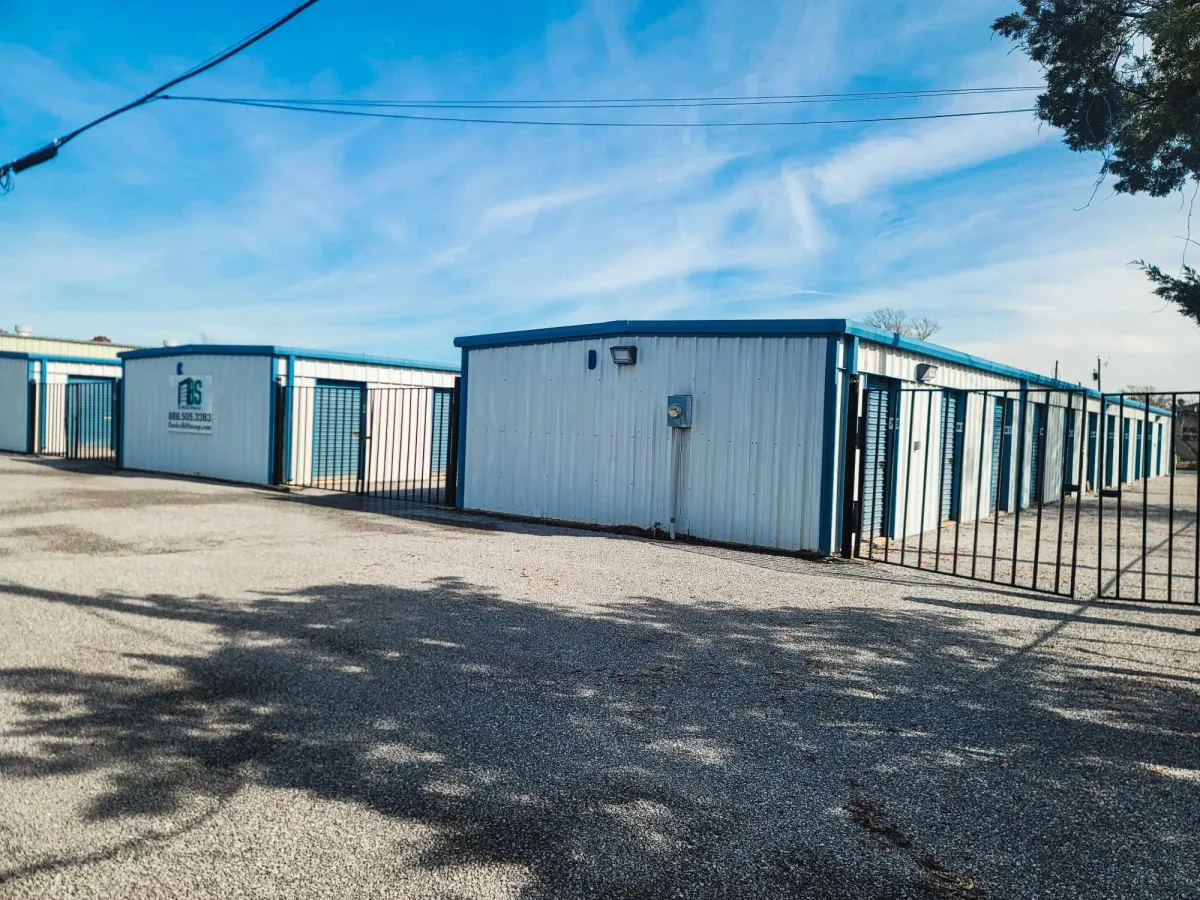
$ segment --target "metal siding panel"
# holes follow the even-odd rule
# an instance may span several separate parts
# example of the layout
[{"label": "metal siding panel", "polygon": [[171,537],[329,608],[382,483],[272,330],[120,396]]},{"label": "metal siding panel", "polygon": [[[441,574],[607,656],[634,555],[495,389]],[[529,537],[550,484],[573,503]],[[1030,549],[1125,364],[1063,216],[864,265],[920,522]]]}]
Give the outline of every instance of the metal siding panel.
[{"label": "metal siding panel", "polygon": [[306,379],[310,382],[317,379],[366,382],[370,385],[403,385],[451,388],[458,373],[400,367],[395,367],[339,361],[306,359],[298,357],[295,363],[295,373],[298,379]]},{"label": "metal siding panel", "polygon": [[[468,506],[505,513],[603,525],[648,528],[668,520],[672,436],[664,421],[665,400],[669,394],[690,393],[696,398],[695,423],[685,436],[680,497],[681,530],[706,539],[789,549],[818,549],[826,342],[824,338],[612,338],[470,350],[470,405],[466,418]],[[608,348],[630,342],[640,347],[637,366],[616,367]],[[598,352],[599,364],[593,371],[585,366],[589,348]]]},{"label": "metal siding panel", "polygon": [[986,371],[974,369],[910,351],[874,343],[864,339],[860,343],[858,368],[861,373],[873,374],[908,382],[916,382],[916,369],[919,364],[932,364],[939,368],[935,386],[961,390],[1019,388],[1019,381]]},{"label": "metal siding panel", "polygon": [[[272,358],[263,356],[205,356],[164,357],[126,359],[124,446],[124,464],[130,468],[261,484],[269,482],[269,454],[271,437],[270,402],[272,387]],[[213,376],[214,434],[210,435],[179,434],[166,431],[168,379],[182,360],[185,371]]]},{"label": "metal siding panel", "polygon": [[29,391],[29,364],[27,360],[11,358],[0,358],[0,450],[25,453],[27,446]]}]

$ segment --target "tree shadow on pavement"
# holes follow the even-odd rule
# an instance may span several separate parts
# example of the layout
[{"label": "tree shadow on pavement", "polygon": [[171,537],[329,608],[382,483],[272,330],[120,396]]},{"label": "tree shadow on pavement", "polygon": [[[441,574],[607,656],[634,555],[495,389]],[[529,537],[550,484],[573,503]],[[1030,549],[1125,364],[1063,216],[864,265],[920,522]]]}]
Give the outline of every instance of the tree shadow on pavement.
[{"label": "tree shadow on pavement", "polygon": [[[62,668],[0,670],[0,689],[15,698],[16,720],[5,725],[16,751],[0,756],[0,777],[7,781],[101,772],[104,786],[80,811],[91,822],[169,816],[191,797],[225,798],[250,782],[363,805],[384,815],[433,827],[437,838],[420,859],[429,871],[477,863],[513,864],[528,874],[525,897],[779,897],[1181,896],[1194,887],[1195,783],[1176,773],[1197,768],[1195,690],[1059,664],[1039,646],[1017,653],[1013,642],[949,611],[928,608],[902,613],[863,608],[764,610],[636,597],[585,614],[501,597],[456,579],[441,579],[421,590],[328,584],[244,602],[205,596],[76,596],[11,585],[4,592],[101,613],[124,622],[151,620],[209,627],[220,641],[214,651],[130,655],[153,676],[103,676]],[[5,873],[12,879],[59,864],[29,855]]]}]

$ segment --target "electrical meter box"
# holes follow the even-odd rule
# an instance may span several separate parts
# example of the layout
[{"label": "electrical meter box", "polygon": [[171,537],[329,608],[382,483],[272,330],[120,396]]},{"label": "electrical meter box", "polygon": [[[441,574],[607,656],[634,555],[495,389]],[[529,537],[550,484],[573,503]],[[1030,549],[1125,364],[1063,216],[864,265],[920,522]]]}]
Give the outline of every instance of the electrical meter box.
[{"label": "electrical meter box", "polygon": [[692,427],[692,406],[693,400],[692,395],[674,395],[667,398],[667,424],[672,427],[683,428]]}]

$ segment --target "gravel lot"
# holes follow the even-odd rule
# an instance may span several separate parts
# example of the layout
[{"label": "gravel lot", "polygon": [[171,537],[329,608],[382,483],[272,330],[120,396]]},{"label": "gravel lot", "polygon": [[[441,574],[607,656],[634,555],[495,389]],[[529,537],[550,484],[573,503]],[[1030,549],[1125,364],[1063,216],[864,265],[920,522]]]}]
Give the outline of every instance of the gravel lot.
[{"label": "gravel lot", "polygon": [[475,897],[1194,898],[1200,878],[1200,615],[1195,608],[1061,602],[885,566],[812,562],[435,514],[403,518],[342,508],[339,501],[132,475],[102,474],[0,456],[0,898]]}]

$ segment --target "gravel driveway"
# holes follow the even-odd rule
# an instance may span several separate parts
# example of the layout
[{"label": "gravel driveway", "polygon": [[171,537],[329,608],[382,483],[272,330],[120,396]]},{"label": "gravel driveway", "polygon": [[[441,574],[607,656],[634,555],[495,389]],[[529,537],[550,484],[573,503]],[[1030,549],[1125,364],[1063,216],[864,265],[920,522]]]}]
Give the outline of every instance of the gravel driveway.
[{"label": "gravel driveway", "polygon": [[168,479],[82,471],[0,456],[0,898],[493,898],[815,897],[820,898],[1194,898],[1200,879],[1200,613],[1195,609],[1058,602],[883,566],[811,562],[437,514],[402,518],[338,507],[340,502]]}]

